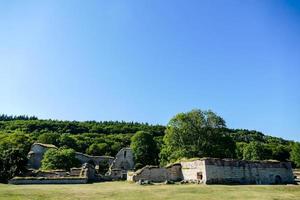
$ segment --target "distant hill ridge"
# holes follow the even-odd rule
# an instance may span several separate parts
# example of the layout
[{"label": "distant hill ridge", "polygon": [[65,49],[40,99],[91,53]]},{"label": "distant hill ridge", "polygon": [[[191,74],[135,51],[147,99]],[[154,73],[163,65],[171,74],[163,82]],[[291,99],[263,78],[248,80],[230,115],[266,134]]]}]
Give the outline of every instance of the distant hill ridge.
[{"label": "distant hill ridge", "polygon": [[[147,131],[151,132],[155,136],[163,136],[165,131],[166,126],[160,125],[153,125],[146,123],[133,122],[117,121],[75,121],[43,119],[38,119],[37,117],[24,115],[16,116],[2,114],[0,117],[0,132],[11,132],[20,131],[26,133],[41,133],[48,132],[77,134],[88,133],[113,134],[133,134],[139,131]],[[248,143],[254,141],[265,143],[271,143],[288,144],[290,141],[277,137],[269,136],[262,133],[258,131],[253,130],[241,129],[233,129],[227,128],[223,130],[226,132],[237,142],[244,142]]]}]

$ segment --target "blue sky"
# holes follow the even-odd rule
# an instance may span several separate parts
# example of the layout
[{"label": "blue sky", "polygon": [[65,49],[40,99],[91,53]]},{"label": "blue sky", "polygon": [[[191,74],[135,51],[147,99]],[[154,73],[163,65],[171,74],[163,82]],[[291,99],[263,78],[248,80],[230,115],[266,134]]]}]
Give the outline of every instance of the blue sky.
[{"label": "blue sky", "polygon": [[300,5],[299,1],[279,1],[265,0],[243,1],[201,0],[178,1],[173,0],[97,1],[70,0],[20,1],[0,1],[0,112],[15,115],[24,114],[47,118],[70,120],[122,120],[166,124],[175,113],[188,111],[194,108],[211,109],[224,118],[228,127],[235,128],[255,129],[271,135],[300,141]]}]

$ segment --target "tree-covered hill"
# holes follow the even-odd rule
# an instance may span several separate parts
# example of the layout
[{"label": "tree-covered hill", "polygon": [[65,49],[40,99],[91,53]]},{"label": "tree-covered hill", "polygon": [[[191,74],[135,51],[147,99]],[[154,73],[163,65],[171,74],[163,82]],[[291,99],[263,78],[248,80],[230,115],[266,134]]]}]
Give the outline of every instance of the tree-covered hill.
[{"label": "tree-covered hill", "polygon": [[163,136],[164,134],[165,127],[161,125],[149,125],[148,123],[144,123],[117,121],[105,121],[101,122],[91,121],[80,122],[76,121],[70,121],[48,120],[40,120],[35,117],[17,116],[12,116],[0,115],[0,132],[11,132],[20,131],[24,133],[35,133],[37,134],[53,132],[62,134],[63,133],[77,134],[88,133],[113,134],[133,134],[141,130],[150,131],[153,135],[158,136]]}]

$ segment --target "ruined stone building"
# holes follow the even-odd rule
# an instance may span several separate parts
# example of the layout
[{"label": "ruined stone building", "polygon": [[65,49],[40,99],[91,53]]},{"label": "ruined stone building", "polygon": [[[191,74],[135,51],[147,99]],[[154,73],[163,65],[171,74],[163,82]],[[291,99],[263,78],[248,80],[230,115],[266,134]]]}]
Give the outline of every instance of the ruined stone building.
[{"label": "ruined stone building", "polygon": [[294,183],[294,178],[292,170],[291,163],[287,162],[271,161],[250,161],[226,159],[206,158],[189,161],[183,161],[174,165],[164,168],[145,167],[133,173],[128,173],[128,177],[127,180],[136,181],[143,179],[155,182],[160,182],[168,180],[174,181],[175,180],[182,180],[188,182],[194,182],[208,184],[275,184]]},{"label": "ruined stone building", "polygon": [[56,149],[57,147],[54,145],[50,144],[34,143],[31,147],[30,152],[28,154],[28,168],[37,169],[39,169],[41,166],[41,162],[43,158],[45,152],[49,149],[54,148]]},{"label": "ruined stone building", "polygon": [[127,177],[127,172],[134,169],[134,159],[132,150],[129,148],[123,148],[118,152],[109,169],[109,170],[106,175],[110,176],[113,179],[126,179]]},{"label": "ruined stone building", "polygon": [[114,157],[106,156],[93,156],[78,152],[75,153],[75,158],[76,158],[82,163],[80,164],[88,163],[93,165],[97,168],[99,168],[100,165],[106,165],[110,166],[114,159]]},{"label": "ruined stone building", "polygon": [[127,179],[128,181],[132,181],[136,182],[140,180],[148,180],[154,182],[174,181],[180,181],[182,180],[182,176],[181,167],[180,163],[175,163],[177,164],[170,165],[166,167],[150,166],[146,166],[141,169],[140,169],[135,172],[128,172]]},{"label": "ruined stone building", "polygon": [[[41,168],[41,162],[43,158],[45,152],[49,149],[54,148],[58,148],[54,145],[50,144],[34,143],[31,148],[30,152],[28,154],[28,168],[37,169]],[[85,154],[79,152],[75,152],[75,157],[79,160],[81,164],[88,163],[93,165],[97,168],[99,168],[100,163],[101,164],[110,166],[114,159],[114,157],[106,156],[93,156]]]},{"label": "ruined stone building", "polygon": [[[133,170],[134,166],[133,154],[130,148],[124,148],[120,150],[117,154],[115,158],[107,156],[93,156],[85,154],[78,152],[75,153],[75,157],[82,163],[82,167],[76,168],[71,168],[70,171],[62,170],[56,170],[44,171],[38,170],[41,166],[42,160],[46,151],[53,148],[57,150],[57,147],[53,145],[49,144],[34,143],[31,148],[30,152],[28,154],[28,171],[20,177],[15,177],[8,182],[14,184],[58,184],[60,183],[65,184],[84,183],[97,181],[112,180],[126,179],[127,171],[129,170]],[[106,175],[100,174],[100,168],[106,170],[109,166],[109,170]]]}]

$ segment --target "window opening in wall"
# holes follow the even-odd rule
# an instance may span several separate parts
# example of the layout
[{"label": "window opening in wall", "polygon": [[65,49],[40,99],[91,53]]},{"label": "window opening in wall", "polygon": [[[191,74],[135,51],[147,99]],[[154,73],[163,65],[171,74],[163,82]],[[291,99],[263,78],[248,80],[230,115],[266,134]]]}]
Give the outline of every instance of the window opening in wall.
[{"label": "window opening in wall", "polygon": [[124,151],[124,158],[126,158],[126,151]]},{"label": "window opening in wall", "polygon": [[197,172],[197,178],[198,180],[202,180],[203,178],[202,172]]}]

